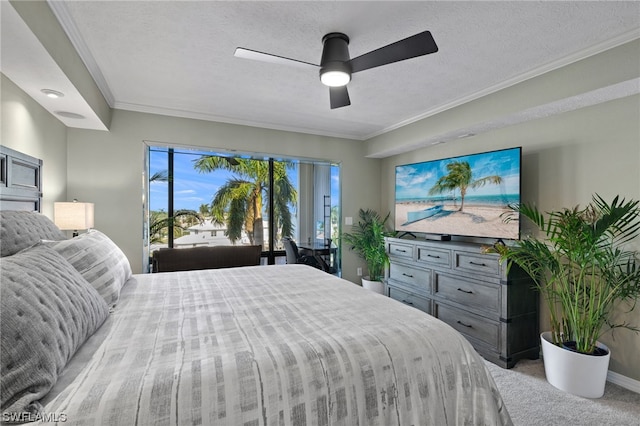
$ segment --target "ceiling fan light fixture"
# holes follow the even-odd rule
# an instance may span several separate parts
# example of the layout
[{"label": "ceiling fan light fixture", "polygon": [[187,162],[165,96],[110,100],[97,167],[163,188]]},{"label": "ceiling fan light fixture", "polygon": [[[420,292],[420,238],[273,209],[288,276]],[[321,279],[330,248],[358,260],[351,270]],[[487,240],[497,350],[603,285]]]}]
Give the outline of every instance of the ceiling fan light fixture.
[{"label": "ceiling fan light fixture", "polygon": [[344,71],[334,70],[329,70],[321,73],[320,78],[322,83],[327,86],[332,87],[339,87],[347,85],[350,82],[351,78],[350,74]]},{"label": "ceiling fan light fixture", "polygon": [[345,35],[341,33],[328,33],[323,38],[323,51],[321,60],[320,79],[323,84],[330,87],[340,87],[345,86],[351,81],[351,67],[348,63],[350,59],[348,50],[349,38]]}]

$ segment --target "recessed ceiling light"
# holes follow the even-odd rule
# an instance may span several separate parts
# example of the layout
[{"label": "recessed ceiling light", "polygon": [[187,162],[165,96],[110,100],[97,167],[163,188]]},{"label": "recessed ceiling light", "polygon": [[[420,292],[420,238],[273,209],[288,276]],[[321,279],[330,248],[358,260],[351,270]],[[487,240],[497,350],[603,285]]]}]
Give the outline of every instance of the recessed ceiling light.
[{"label": "recessed ceiling light", "polygon": [[71,112],[63,111],[55,111],[54,113],[62,117],[74,119],[84,119],[85,117],[83,115]]},{"label": "recessed ceiling light", "polygon": [[54,98],[54,99],[57,98],[64,97],[64,94],[61,92],[50,89],[42,89],[41,92],[45,94],[47,97]]}]

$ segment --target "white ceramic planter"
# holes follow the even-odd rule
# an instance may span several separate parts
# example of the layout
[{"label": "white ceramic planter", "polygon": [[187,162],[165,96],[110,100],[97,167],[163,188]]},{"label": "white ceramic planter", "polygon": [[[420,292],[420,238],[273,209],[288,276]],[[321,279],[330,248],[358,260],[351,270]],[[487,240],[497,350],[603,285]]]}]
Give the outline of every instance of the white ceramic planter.
[{"label": "white ceramic planter", "polygon": [[365,278],[362,278],[362,284],[363,288],[367,289],[374,292],[381,294],[384,294],[384,285],[382,282],[378,281],[371,281]]},{"label": "white ceramic planter", "polygon": [[595,356],[582,354],[559,347],[553,344],[550,332],[542,332],[541,339],[544,365],[547,381],[556,388],[575,395],[587,398],[601,398],[604,392],[610,357],[609,347],[599,342],[596,344],[607,351],[607,355]]}]

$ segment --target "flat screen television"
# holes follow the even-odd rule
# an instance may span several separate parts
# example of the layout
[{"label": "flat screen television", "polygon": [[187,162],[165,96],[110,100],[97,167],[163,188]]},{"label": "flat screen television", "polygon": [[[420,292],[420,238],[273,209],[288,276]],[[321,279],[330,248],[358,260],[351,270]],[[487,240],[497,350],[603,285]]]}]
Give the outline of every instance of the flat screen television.
[{"label": "flat screen television", "polygon": [[432,234],[452,236],[482,237],[500,239],[518,239],[520,235],[520,225],[518,215],[514,215],[511,221],[505,222],[502,214],[511,211],[508,205],[520,203],[521,175],[521,147],[396,166],[395,175],[395,230],[399,232]]}]

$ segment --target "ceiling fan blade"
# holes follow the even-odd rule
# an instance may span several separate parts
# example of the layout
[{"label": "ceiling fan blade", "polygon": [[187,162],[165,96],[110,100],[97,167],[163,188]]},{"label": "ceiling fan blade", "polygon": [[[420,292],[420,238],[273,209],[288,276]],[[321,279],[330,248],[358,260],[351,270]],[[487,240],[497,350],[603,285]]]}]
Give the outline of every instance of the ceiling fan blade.
[{"label": "ceiling fan blade", "polygon": [[346,86],[342,86],[338,87],[329,87],[330,91],[330,103],[331,109],[334,109],[351,105],[350,100],[347,88]]},{"label": "ceiling fan blade", "polygon": [[238,47],[234,53],[235,57],[254,60],[278,64],[291,65],[303,68],[312,68],[316,69],[320,66],[314,64],[275,55]]},{"label": "ceiling fan blade", "polygon": [[426,31],[364,54],[355,58],[351,59],[350,63],[353,73],[396,62],[420,56],[437,52],[438,48],[430,32]]}]

